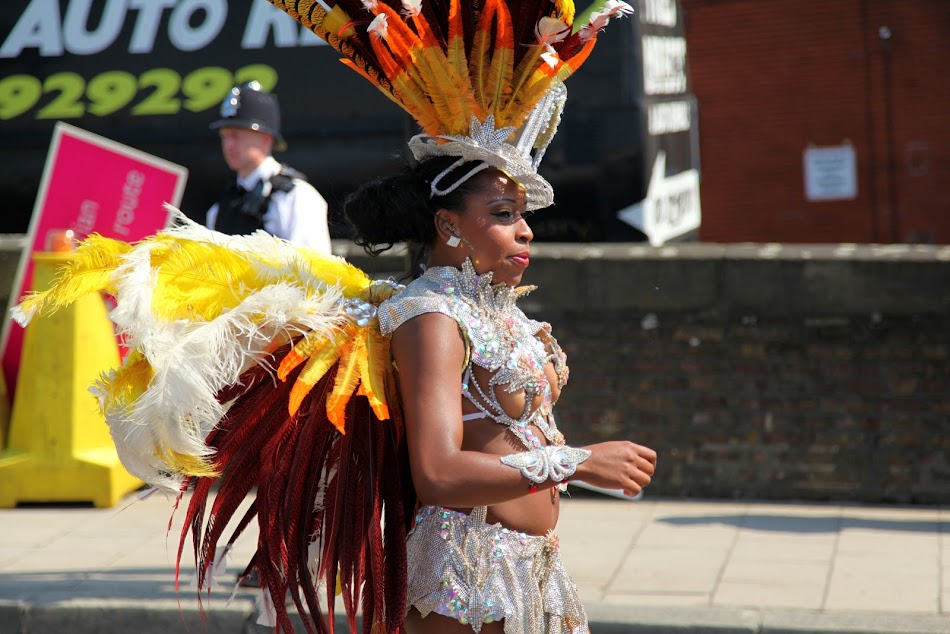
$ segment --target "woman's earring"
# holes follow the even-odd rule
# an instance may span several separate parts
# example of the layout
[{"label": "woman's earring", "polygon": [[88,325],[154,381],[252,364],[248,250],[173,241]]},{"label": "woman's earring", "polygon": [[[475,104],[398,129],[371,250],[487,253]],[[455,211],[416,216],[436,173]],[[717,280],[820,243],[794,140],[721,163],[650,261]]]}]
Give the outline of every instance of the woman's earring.
[{"label": "woman's earring", "polygon": [[458,236],[453,234],[447,239],[446,243],[449,247],[453,248],[457,248],[461,243],[461,238]]}]

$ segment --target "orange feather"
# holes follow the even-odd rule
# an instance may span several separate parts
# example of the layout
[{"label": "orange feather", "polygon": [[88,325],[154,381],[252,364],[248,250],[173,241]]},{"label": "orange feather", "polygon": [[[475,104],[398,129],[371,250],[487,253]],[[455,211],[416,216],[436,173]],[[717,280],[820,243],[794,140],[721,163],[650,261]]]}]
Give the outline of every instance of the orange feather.
[{"label": "orange feather", "polygon": [[360,333],[341,355],[333,389],[327,399],[326,403],[328,420],[339,430],[341,434],[345,434],[345,414],[346,406],[357,387],[360,379],[359,370],[359,362],[361,357],[365,356],[365,333]]},{"label": "orange feather", "polygon": [[[487,83],[489,91],[489,111],[499,111],[504,104],[504,100],[510,91],[513,71],[514,45],[511,17],[506,4],[501,0],[489,0],[486,4],[486,11],[491,10],[495,17],[495,43],[490,70]],[[499,122],[498,125],[505,125]]]}]

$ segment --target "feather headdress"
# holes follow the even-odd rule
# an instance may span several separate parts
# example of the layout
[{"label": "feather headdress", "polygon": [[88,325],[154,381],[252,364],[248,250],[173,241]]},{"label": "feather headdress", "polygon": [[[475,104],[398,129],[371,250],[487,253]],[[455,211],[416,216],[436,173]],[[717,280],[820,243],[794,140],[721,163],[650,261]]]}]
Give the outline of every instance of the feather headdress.
[{"label": "feather headdress", "polygon": [[[633,12],[629,5],[618,0],[609,0],[581,29],[575,29],[573,0],[337,0],[268,0],[319,35],[344,56],[343,62],[358,72],[414,118],[424,131],[408,143],[415,158],[421,161],[434,156],[458,156],[459,162],[432,180],[432,195],[445,194],[484,167],[500,168],[526,188],[529,210],[546,207],[553,203],[553,189],[537,172],[541,158],[556,130],[566,96],[562,82],[587,59],[599,33],[613,17]],[[478,161],[481,165],[454,183],[441,187],[441,178],[463,162]]]}]

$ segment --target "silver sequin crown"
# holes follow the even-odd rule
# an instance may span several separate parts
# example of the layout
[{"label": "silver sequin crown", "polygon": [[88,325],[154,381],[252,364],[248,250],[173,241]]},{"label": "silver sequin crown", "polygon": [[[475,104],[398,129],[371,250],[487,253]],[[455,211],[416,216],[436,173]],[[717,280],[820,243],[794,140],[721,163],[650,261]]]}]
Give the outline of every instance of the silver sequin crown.
[{"label": "silver sequin crown", "polygon": [[[446,156],[457,157],[456,161],[432,180],[430,190],[431,197],[446,195],[484,169],[492,167],[505,172],[526,190],[528,211],[550,207],[554,201],[552,186],[537,171],[545,152],[556,132],[567,96],[566,88],[562,82],[554,82],[551,88],[538,102],[520,128],[507,127],[496,129],[494,115],[489,115],[484,122],[472,117],[468,135],[448,135],[430,136],[422,133],[409,140],[409,147],[415,159],[420,162],[436,157]],[[477,162],[477,166],[453,182],[443,183],[446,175],[466,162]]]}]

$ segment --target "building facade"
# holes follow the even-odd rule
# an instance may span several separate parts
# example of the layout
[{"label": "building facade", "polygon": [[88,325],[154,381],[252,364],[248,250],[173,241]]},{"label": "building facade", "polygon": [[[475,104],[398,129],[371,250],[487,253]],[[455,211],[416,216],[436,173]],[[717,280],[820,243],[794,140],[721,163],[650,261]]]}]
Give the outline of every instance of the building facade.
[{"label": "building facade", "polygon": [[701,192],[703,215],[700,240],[716,242],[756,241],[763,242],[950,243],[950,49],[950,3],[946,0],[782,0],[680,0],[685,13],[691,77],[698,102],[702,171]]}]

